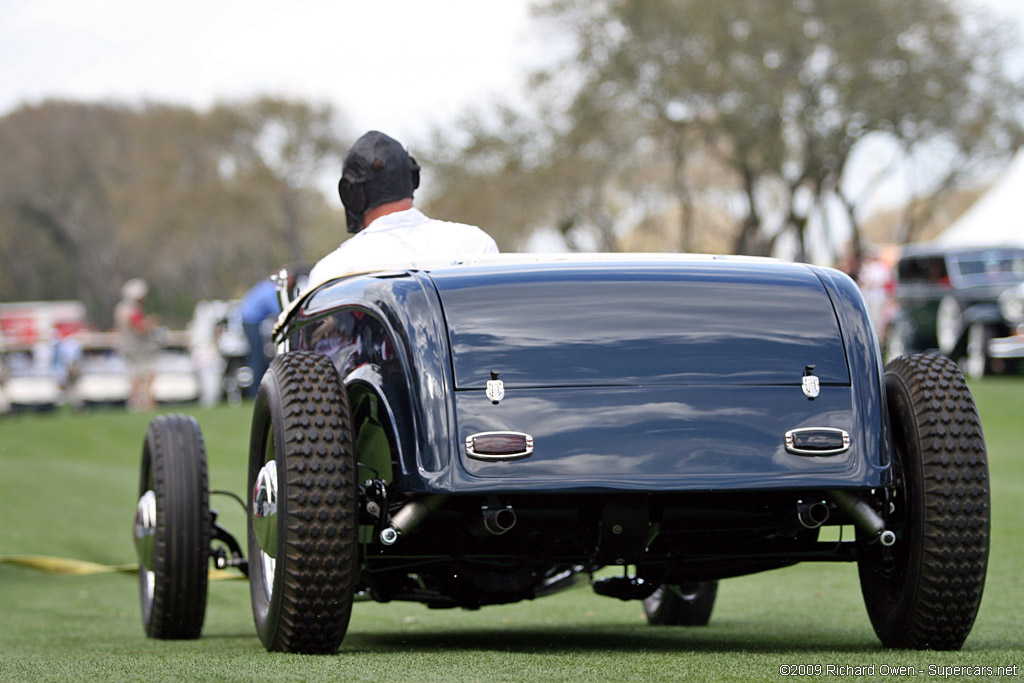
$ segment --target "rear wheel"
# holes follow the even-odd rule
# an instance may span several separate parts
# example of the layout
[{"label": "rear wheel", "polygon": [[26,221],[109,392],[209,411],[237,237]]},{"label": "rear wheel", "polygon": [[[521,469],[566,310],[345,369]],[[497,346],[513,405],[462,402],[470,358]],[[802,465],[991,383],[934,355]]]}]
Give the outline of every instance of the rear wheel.
[{"label": "rear wheel", "polygon": [[164,415],[152,420],[147,431],[143,449],[139,500],[136,511],[134,536],[139,565],[139,581],[143,623],[148,637],[163,639],[193,639],[199,637],[204,619],[207,592],[211,523],[208,500],[206,451],[199,427],[193,418],[183,415]]},{"label": "rear wheel", "polygon": [[347,394],[330,359],[323,355],[300,351],[276,356],[261,383],[255,402],[250,449],[248,482],[250,494],[248,537],[251,598],[257,631],[267,650],[308,653],[334,653],[344,637],[351,613],[357,569],[357,500],[355,451]]},{"label": "rear wheel", "polygon": [[650,625],[669,625],[702,626],[708,623],[712,612],[717,592],[718,581],[705,581],[676,585],[662,584],[642,603]]},{"label": "rear wheel", "polygon": [[898,536],[895,545],[886,548],[873,539],[861,538],[858,561],[861,585],[871,622],[882,643],[889,647],[927,649],[959,649],[969,633],[980,604],[986,572],[989,541],[989,486],[986,447],[974,401],[957,366],[945,356],[933,353],[899,357],[888,364],[885,375],[888,410],[893,434],[893,485],[887,525]]}]

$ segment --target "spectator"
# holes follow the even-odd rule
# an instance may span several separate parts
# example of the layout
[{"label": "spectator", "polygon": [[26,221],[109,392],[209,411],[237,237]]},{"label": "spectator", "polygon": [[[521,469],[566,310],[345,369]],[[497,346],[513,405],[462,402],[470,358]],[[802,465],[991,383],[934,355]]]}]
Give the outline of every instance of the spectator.
[{"label": "spectator", "polygon": [[265,279],[249,289],[242,299],[239,311],[246,337],[249,343],[248,364],[253,373],[253,383],[245,388],[244,395],[250,399],[256,395],[259,384],[269,365],[270,360],[273,356],[273,348],[270,342],[269,332],[273,319],[277,317],[281,311],[275,284],[269,279]]},{"label": "spectator", "polygon": [[859,268],[857,281],[863,294],[868,311],[880,340],[884,341],[887,334],[890,321],[894,314],[893,305],[895,290],[895,280],[892,266],[885,260],[877,249],[871,249]]},{"label": "spectator", "polygon": [[64,329],[58,331],[58,340],[55,346],[53,364],[55,374],[65,399],[74,409],[78,410],[82,407],[77,394],[77,383],[80,375],[83,352],[81,341],[82,329]]},{"label": "spectator", "polygon": [[156,356],[159,347],[155,335],[158,319],[145,313],[142,305],[148,294],[148,286],[144,279],[135,278],[127,281],[122,287],[120,300],[115,307],[114,316],[116,328],[120,336],[121,351],[128,368],[131,387],[128,408],[134,411],[152,410],[155,406],[152,391],[155,369]]}]

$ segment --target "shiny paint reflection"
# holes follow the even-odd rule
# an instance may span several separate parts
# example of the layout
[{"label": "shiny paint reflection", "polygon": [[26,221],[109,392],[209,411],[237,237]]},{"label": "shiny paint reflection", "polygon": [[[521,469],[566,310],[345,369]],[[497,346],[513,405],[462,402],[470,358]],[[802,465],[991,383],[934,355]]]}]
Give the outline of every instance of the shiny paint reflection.
[{"label": "shiny paint reflection", "polygon": [[[424,273],[397,273],[357,276],[327,284],[314,292],[288,326],[290,348],[315,350],[332,357],[345,385],[358,381],[378,395],[392,418],[399,459],[395,479],[400,486],[419,491],[424,487],[424,478],[450,467],[452,451],[449,441],[454,422],[449,397],[452,384],[448,345],[444,330],[444,316],[432,284]],[[337,337],[325,343],[325,330],[332,331]]]},{"label": "shiny paint reflection", "polygon": [[748,271],[729,267],[651,270],[622,268],[609,273],[570,269],[506,273],[497,278],[488,275],[444,274],[434,276],[448,319],[457,388],[483,387],[491,371],[498,371],[506,385],[553,386],[717,383],[762,385],[799,383],[805,365],[813,365],[822,383],[847,384],[850,378],[837,319],[821,281],[808,267],[772,263],[771,277],[750,278]]},{"label": "shiny paint reflection", "polygon": [[814,459],[785,452],[784,432],[798,427],[825,426],[851,431],[854,423],[849,388],[828,388],[817,401],[809,402],[796,387],[719,387],[647,388],[559,389],[521,389],[510,392],[499,406],[493,406],[478,390],[457,393],[460,436],[481,431],[519,430],[534,435],[535,450],[531,458],[509,463],[482,462],[463,457],[462,466],[471,477],[500,478],[509,486],[528,480],[539,486],[556,479],[573,486],[621,488],[625,483],[653,490],[704,490],[716,488],[783,487],[810,480],[833,486],[861,485],[871,473],[857,441],[846,454]]},{"label": "shiny paint reflection", "polygon": [[[331,355],[347,383],[360,382],[384,398],[399,446],[395,483],[404,492],[639,490],[647,491],[878,486],[888,461],[880,355],[861,296],[851,280],[837,271],[776,262],[706,262],[669,265],[599,264],[448,268],[440,271],[358,276],[326,285],[315,292],[285,326],[290,348],[313,348]],[[464,437],[479,431],[518,430],[535,435],[536,453],[518,462],[466,464]],[[783,434],[792,428],[820,426],[843,428],[854,437],[851,451],[831,459],[786,454]],[[812,402],[803,396],[799,383],[806,364],[814,364],[822,385],[822,395]],[[491,370],[500,371],[507,395],[497,407],[482,391]],[[324,325],[342,333],[327,345],[318,333]],[[455,390],[455,373],[471,390]]]}]

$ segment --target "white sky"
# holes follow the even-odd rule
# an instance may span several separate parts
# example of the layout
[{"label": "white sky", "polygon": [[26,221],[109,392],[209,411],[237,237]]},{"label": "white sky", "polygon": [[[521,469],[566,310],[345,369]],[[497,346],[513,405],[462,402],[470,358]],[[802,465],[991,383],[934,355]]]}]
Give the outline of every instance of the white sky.
[{"label": "white sky", "polygon": [[169,4],[133,0],[0,0],[0,114],[50,96],[78,99],[159,100],[204,107],[217,100],[271,94],[331,101],[348,120],[354,134],[377,127],[401,139],[424,132],[428,121],[448,121],[473,103],[506,94],[513,99],[528,65],[527,53],[538,44],[529,37],[529,0],[370,0],[354,1],[180,0]]},{"label": "white sky", "polygon": [[[484,102],[501,95],[515,101],[527,69],[542,62],[549,50],[529,20],[530,0],[244,0],[179,0],[170,4],[135,0],[0,0],[0,115],[25,102],[35,103],[48,96],[78,99],[159,100],[204,107],[217,100],[271,94],[331,101],[348,120],[354,134],[376,127],[402,139],[425,132],[428,122],[447,122],[477,101]],[[965,0],[970,5],[981,4],[1024,25],[1024,0]]]}]

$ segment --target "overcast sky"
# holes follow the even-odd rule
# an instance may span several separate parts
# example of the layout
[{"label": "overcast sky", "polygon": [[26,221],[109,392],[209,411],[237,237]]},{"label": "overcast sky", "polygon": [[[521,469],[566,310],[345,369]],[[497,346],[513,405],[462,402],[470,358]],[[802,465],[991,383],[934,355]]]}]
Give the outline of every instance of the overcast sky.
[{"label": "overcast sky", "polygon": [[352,1],[180,0],[169,4],[131,0],[0,0],[0,113],[52,96],[79,99],[157,100],[206,107],[216,100],[275,94],[331,101],[348,119],[355,134],[378,127],[400,138],[424,132],[426,121],[450,119],[474,102],[505,94],[512,98],[539,46],[529,30],[529,0],[374,0]]},{"label": "overcast sky", "polygon": [[[79,99],[159,100],[205,107],[217,100],[272,94],[331,101],[347,118],[355,135],[369,128],[379,128],[401,139],[423,133],[429,121],[448,121],[476,101],[490,100],[501,94],[514,101],[528,67],[541,63],[551,51],[530,21],[530,0],[292,0],[288,2],[261,0],[178,0],[170,4],[133,0],[0,0],[0,113],[52,96]],[[1024,0],[967,0],[985,5],[1024,24]]]}]

